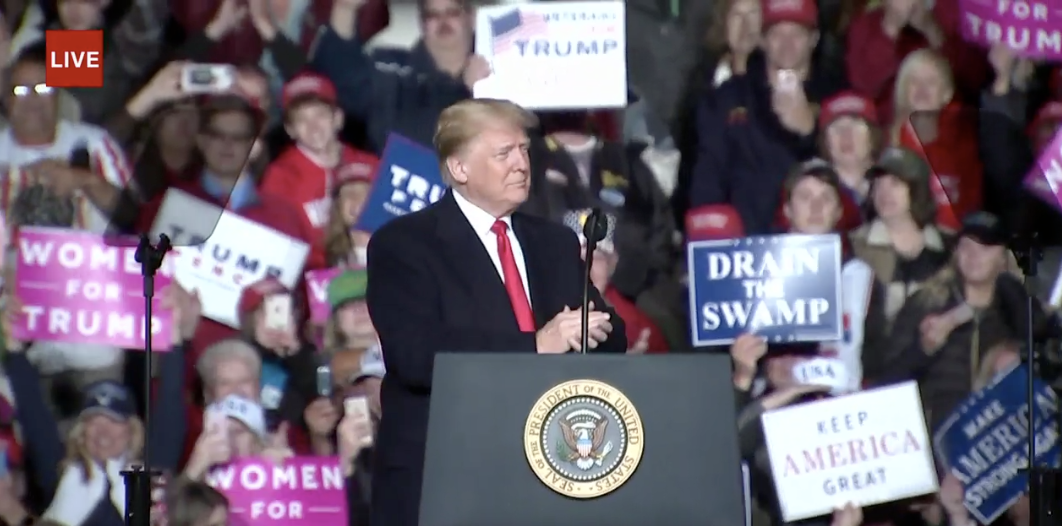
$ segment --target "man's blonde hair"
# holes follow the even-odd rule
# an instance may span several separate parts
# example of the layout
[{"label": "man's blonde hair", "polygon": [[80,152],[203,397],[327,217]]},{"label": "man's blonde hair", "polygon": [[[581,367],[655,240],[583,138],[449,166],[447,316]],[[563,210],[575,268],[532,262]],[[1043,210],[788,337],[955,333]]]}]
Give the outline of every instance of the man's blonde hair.
[{"label": "man's blonde hair", "polygon": [[440,114],[433,142],[439,158],[441,174],[446,185],[452,184],[453,180],[446,163],[447,159],[464,150],[471,141],[477,137],[488,122],[500,122],[526,130],[538,126],[538,120],[533,113],[508,100],[490,99],[468,99],[449,106]]}]

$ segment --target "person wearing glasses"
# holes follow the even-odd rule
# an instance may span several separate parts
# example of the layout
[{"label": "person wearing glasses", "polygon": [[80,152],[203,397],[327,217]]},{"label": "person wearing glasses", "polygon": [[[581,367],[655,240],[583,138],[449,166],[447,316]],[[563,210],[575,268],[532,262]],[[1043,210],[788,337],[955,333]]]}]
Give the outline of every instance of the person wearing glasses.
[{"label": "person wearing glasses", "polygon": [[90,124],[65,120],[60,117],[58,91],[45,84],[47,57],[45,44],[26,47],[9,68],[9,81],[2,99],[10,125],[0,131],[0,166],[4,166],[7,178],[2,194],[9,201],[0,204],[6,210],[21,190],[36,184],[45,186],[61,197],[74,197],[79,204],[74,227],[101,232],[108,226],[109,213],[120,192],[129,182],[131,171],[122,149],[105,130]]}]

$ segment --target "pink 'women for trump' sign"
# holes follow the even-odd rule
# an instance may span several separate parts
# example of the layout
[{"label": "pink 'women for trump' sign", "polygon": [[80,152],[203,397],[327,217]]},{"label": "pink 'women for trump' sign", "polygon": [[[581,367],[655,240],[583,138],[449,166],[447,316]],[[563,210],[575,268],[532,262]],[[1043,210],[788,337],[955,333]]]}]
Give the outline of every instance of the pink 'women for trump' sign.
[{"label": "pink 'women for trump' sign", "polygon": [[1026,176],[1023,182],[1025,188],[1040,199],[1062,212],[1062,130],[1059,130],[1041,153],[1034,166]]},{"label": "pink 'women for trump' sign", "polygon": [[313,526],[347,524],[347,509],[343,475],[337,457],[293,457],[278,465],[263,459],[244,459],[213,470],[207,475],[207,483],[221,492],[229,499],[231,513],[245,524],[257,526]]},{"label": "pink 'women for trump' sign", "polygon": [[[62,229],[27,227],[19,229],[16,289],[24,310],[13,328],[16,337],[25,341],[35,340],[100,344],[132,349],[144,350],[146,327],[143,282],[140,265],[135,260],[136,246],[110,246],[99,235]],[[156,295],[151,324],[154,349],[165,350],[172,346],[172,312],[161,308]],[[169,283],[170,266],[164,265],[156,279],[158,291]]]},{"label": "pink 'women for trump' sign", "polygon": [[327,296],[327,291],[330,281],[336,276],[343,272],[342,268],[322,269],[305,273],[308,302],[309,300],[310,318],[311,323],[322,324],[326,323],[330,315],[330,307]]},{"label": "pink 'women for trump' sign", "polygon": [[960,0],[963,37],[968,41],[989,46],[1003,44],[1016,52],[1019,56],[1036,59],[1062,59],[1062,3],[1057,0],[1034,1],[1008,0]]}]

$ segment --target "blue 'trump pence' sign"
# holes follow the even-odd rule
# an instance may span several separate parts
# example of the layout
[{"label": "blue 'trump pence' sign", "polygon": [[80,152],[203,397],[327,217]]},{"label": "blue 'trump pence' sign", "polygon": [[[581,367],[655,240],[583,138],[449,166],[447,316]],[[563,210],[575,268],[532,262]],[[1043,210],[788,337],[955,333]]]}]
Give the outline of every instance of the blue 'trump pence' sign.
[{"label": "blue 'trump pence' sign", "polygon": [[446,190],[441,177],[438,158],[433,151],[400,135],[392,133],[388,138],[379,166],[374,185],[354,228],[372,233],[394,217],[417,211],[439,200]]},{"label": "blue 'trump pence' sign", "polygon": [[774,342],[823,341],[841,340],[843,333],[841,298],[841,244],[838,235],[799,235],[792,234],[738,239],[697,241],[687,245],[689,292],[689,311],[693,345],[698,346],[728,344],[744,333],[754,333]]},{"label": "blue 'trump pence' sign", "polygon": [[[1027,486],[1028,475],[1018,470],[1025,467],[1028,459],[1027,443],[1029,414],[1027,368],[1020,365],[965,400],[934,433],[934,447],[938,456],[948,467],[951,473],[962,482],[965,489],[965,506],[981,524],[991,524],[1020,498]],[[1055,395],[1047,384],[1037,379],[1034,383],[1033,423],[1037,465],[1058,466],[1060,452]]]}]

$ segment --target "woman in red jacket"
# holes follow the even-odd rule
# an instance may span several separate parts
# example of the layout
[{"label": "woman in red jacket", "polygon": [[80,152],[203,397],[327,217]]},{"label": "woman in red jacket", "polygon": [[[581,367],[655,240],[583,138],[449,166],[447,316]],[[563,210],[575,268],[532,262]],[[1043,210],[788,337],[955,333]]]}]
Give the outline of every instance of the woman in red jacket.
[{"label": "woman in red jacket", "polygon": [[938,205],[937,223],[948,229],[957,230],[962,217],[981,208],[983,171],[978,150],[976,109],[967,108],[955,98],[955,86],[949,64],[944,56],[930,49],[922,49],[908,55],[900,66],[895,85],[895,117],[890,128],[889,142],[915,150],[926,159],[932,171],[931,188]]}]

